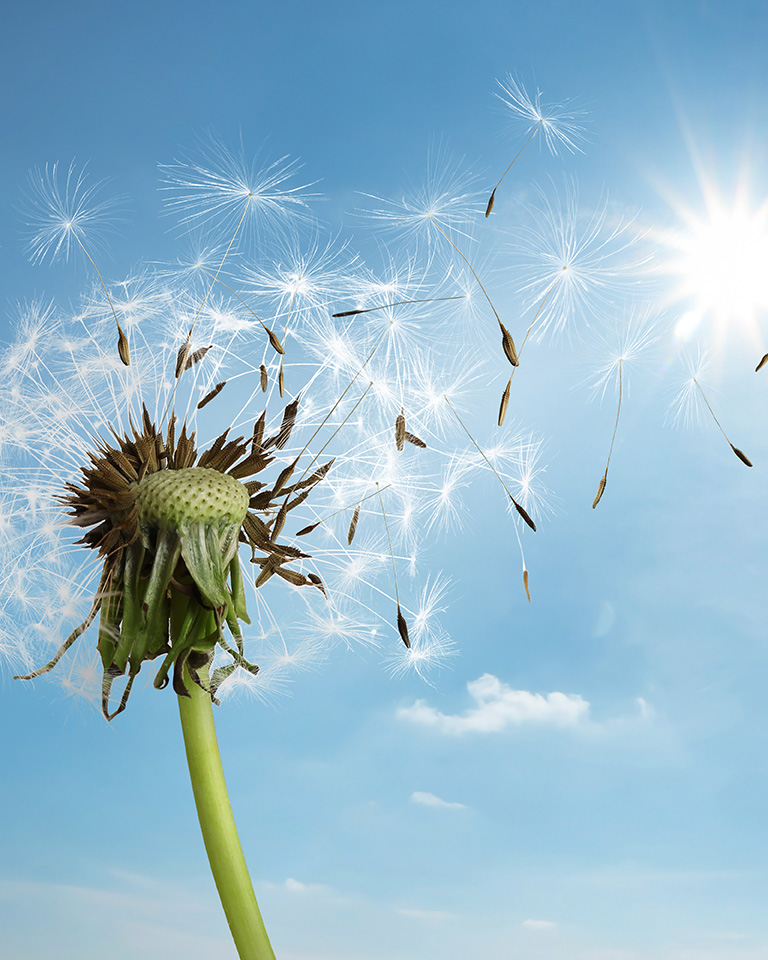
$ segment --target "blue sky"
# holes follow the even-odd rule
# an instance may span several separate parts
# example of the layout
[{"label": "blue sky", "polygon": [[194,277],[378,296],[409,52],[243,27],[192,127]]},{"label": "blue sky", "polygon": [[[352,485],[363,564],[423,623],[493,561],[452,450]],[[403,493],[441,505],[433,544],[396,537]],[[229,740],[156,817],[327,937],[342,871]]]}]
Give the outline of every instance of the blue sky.
[{"label": "blue sky", "polygon": [[[287,694],[267,704],[236,697],[217,710],[219,736],[235,813],[268,929],[279,960],[510,960],[753,960],[768,955],[765,703],[766,381],[753,367],[767,349],[763,308],[746,304],[752,323],[700,306],[701,321],[688,343],[668,332],[697,302],[675,300],[670,236],[689,237],[691,221],[707,222],[706,193],[730,211],[740,184],[747,183],[746,218],[754,227],[765,198],[768,11],[759,3],[473,3],[455,11],[434,3],[249,5],[225,0],[204,16],[181,4],[16,4],[6,15],[1,48],[0,273],[7,311],[2,338],[11,341],[14,304],[38,296],[74,299],[89,280],[82,263],[35,265],[26,260],[19,198],[30,168],[75,159],[126,200],[127,213],[100,264],[108,277],[176,257],[181,240],[161,215],[157,164],[191,152],[209,131],[235,149],[301,158],[304,181],[317,181],[319,216],[375,266],[383,236],[356,214],[361,192],[394,198],[422,179],[430,150],[460,158],[490,186],[507,164],[516,136],[494,94],[496,79],[512,72],[547,101],[577,98],[590,113],[585,153],[554,158],[536,146],[524,153],[500,196],[482,252],[500,304],[511,317],[523,309],[518,275],[504,268],[525,202],[575,176],[585,209],[608,200],[610,217],[635,216],[658,270],[653,293],[669,320],[648,362],[632,371],[604,500],[590,510],[615,417],[614,394],[594,403],[582,381],[594,373],[589,338],[541,342],[516,383],[515,420],[543,436],[550,510],[525,542],[533,602],[525,601],[514,529],[493,486],[479,484],[464,529],[423,543],[419,577],[441,570],[453,581],[444,622],[458,652],[430,681],[387,674],[376,651],[338,649],[318,668],[295,674]],[[139,689],[127,712],[108,726],[93,706],[68,697],[54,681],[21,685],[2,672],[0,911],[7,960],[235,957],[200,843],[172,693]],[[687,430],[665,424],[687,352],[716,348],[709,395],[730,439],[754,460],[752,471],[740,465],[710,419]],[[491,369],[495,407],[505,367]],[[766,303],[758,282],[752,301]]]}]

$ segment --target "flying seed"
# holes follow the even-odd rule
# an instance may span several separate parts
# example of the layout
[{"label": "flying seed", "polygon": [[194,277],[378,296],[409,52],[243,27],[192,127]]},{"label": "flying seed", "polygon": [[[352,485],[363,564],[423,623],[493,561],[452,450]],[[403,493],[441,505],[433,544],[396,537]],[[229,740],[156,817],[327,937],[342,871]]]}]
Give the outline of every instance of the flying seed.
[{"label": "flying seed", "polygon": [[502,344],[505,355],[513,367],[519,366],[519,361],[513,338],[504,325],[499,320],[499,325],[502,332]]},{"label": "flying seed", "polygon": [[529,589],[529,579],[528,570],[524,568],[523,575],[523,579],[524,587],[527,598],[530,603],[531,601],[531,597]]},{"label": "flying seed", "polygon": [[488,218],[493,210],[495,199],[496,188],[495,187],[489,199],[484,217]]},{"label": "flying seed", "polygon": [[405,435],[406,431],[405,426],[404,408],[401,406],[401,410],[396,419],[395,428],[395,439],[397,450],[402,451],[404,447]]},{"label": "flying seed", "polygon": [[510,499],[518,513],[529,527],[536,533],[536,525],[528,513],[510,494]]},{"label": "flying seed", "polygon": [[215,385],[213,389],[207,394],[203,398],[197,405],[197,409],[201,409],[214,399],[219,394],[226,384],[226,381],[221,381]]},{"label": "flying seed", "polygon": [[191,369],[193,365],[201,360],[213,346],[213,344],[208,346],[199,348],[188,356],[183,368],[185,370]]},{"label": "flying seed", "polygon": [[408,649],[410,649],[411,645],[409,637],[407,624],[398,602],[397,611],[397,623],[398,631],[403,642]]},{"label": "flying seed", "polygon": [[754,372],[758,372],[768,361],[768,352],[762,358],[756,367]]},{"label": "flying seed", "polygon": [[305,527],[299,530],[296,534],[296,536],[303,536],[308,534],[315,530],[324,521],[320,520],[320,521]]},{"label": "flying seed", "polygon": [[183,371],[187,369],[186,364],[188,358],[191,350],[191,339],[188,337],[177,353],[175,372],[175,378],[179,379]]},{"label": "flying seed", "polygon": [[129,366],[130,364],[129,344],[126,336],[119,324],[117,325],[118,332],[118,351],[120,359],[125,366]]},{"label": "flying seed", "polygon": [[278,379],[279,391],[280,397],[283,398],[284,394],[284,370],[283,365],[281,360],[279,372],[279,381]]},{"label": "flying seed", "polygon": [[266,392],[268,385],[268,375],[266,367],[264,364],[261,364],[260,369],[260,384],[262,392]]},{"label": "flying seed", "polygon": [[741,450],[730,443],[731,448],[736,455],[743,463],[749,467],[753,466],[752,462],[749,459]]},{"label": "flying seed", "polygon": [[263,325],[271,344],[275,351],[281,355],[285,355],[285,350],[277,337],[271,329]]},{"label": "flying seed", "polygon": [[413,445],[422,449],[426,449],[427,445],[425,442],[415,435],[405,430],[404,439]]},{"label": "flying seed", "polygon": [[606,486],[607,479],[607,475],[603,475],[599,483],[597,493],[593,501],[592,508],[596,508],[602,497]]},{"label": "flying seed", "polygon": [[352,517],[348,531],[347,539],[348,545],[351,545],[355,534],[360,514],[361,504],[358,504],[356,507]]},{"label": "flying seed", "polygon": [[498,418],[498,425],[502,427],[507,411],[511,387],[512,379],[511,376],[502,396]]}]

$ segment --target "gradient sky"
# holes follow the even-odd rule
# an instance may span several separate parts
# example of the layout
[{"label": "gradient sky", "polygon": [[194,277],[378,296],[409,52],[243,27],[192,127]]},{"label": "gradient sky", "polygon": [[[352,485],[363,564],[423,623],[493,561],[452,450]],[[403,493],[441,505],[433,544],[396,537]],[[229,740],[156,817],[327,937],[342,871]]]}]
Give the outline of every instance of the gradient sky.
[{"label": "gradient sky", "polygon": [[[524,601],[514,534],[489,496],[475,500],[471,526],[426,549],[424,571],[442,570],[454,581],[446,624],[460,651],[428,687],[416,677],[388,677],[375,654],[337,651],[324,667],[296,676],[289,695],[270,705],[233,700],[216,713],[235,815],[278,960],[756,960],[768,956],[766,617],[766,371],[752,373],[767,344],[763,317],[710,317],[705,312],[690,345],[666,338],[649,370],[633,379],[603,503],[590,510],[614,416],[610,403],[591,403],[585,388],[549,390],[555,372],[572,384],[572,352],[567,342],[534,356],[520,419],[543,434],[553,511],[527,550],[534,603]],[[319,181],[326,222],[363,249],[377,245],[353,215],[361,191],[389,197],[421,178],[429,151],[438,143],[492,180],[507,163],[512,136],[494,94],[495,79],[511,71],[554,101],[577,96],[591,112],[585,155],[551,158],[536,148],[516,168],[521,185],[574,175],[585,203],[597,204],[606,190],[615,209],[638,215],[662,272],[671,260],[668,239],[744,192],[747,221],[756,225],[768,190],[768,9],[762,2],[475,2],[456,9],[432,2],[247,4],[223,0],[204,14],[178,2],[8,4],[0,45],[0,278],[9,317],[16,302],[43,294],[65,301],[84,286],[78,264],[32,265],[25,259],[18,199],[30,167],[75,158],[129,199],[130,217],[111,240],[104,272],[120,275],[137,263],[172,259],[178,242],[160,216],[156,163],[171,160],[211,130],[225,143],[302,158],[306,179]],[[0,701],[0,930],[2,960],[197,960],[235,957],[207,868],[187,778],[173,696],[142,688],[126,713],[108,727],[94,707],[66,698],[55,683],[15,684],[5,670]],[[716,350],[713,386],[719,418],[756,466],[744,469],[710,421],[684,431],[664,425],[683,353],[698,345]],[[578,696],[589,705],[562,721],[496,718],[522,701],[516,692]],[[499,230],[512,226],[512,203],[499,207]],[[500,295],[510,309],[517,304],[513,278]],[[680,318],[695,302],[666,304]],[[677,284],[659,284],[660,299]]]}]

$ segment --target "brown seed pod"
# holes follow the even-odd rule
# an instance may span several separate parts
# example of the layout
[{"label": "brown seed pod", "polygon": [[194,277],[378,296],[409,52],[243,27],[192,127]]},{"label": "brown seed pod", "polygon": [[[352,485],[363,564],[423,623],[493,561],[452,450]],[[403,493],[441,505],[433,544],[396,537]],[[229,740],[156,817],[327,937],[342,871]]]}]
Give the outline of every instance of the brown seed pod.
[{"label": "brown seed pod", "polygon": [[268,375],[266,367],[263,363],[260,366],[260,385],[262,392],[266,392],[268,385]]},{"label": "brown seed pod", "polygon": [[279,387],[279,392],[281,399],[284,395],[285,388],[284,377],[284,368],[281,360],[279,371],[278,385]]},{"label": "brown seed pod", "polygon": [[179,349],[177,353],[175,372],[175,378],[179,379],[182,373],[186,368],[186,363],[191,351],[191,341],[189,336]]},{"label": "brown seed pod", "polygon": [[183,369],[186,370],[190,369],[193,365],[201,360],[213,346],[213,343],[211,345],[199,348],[188,356]]},{"label": "brown seed pod", "polygon": [[768,362],[768,353],[766,353],[759,362],[754,371],[757,372]]},{"label": "brown seed pod", "polygon": [[536,525],[525,509],[510,495],[510,499],[519,515],[520,515],[526,524],[536,533]]},{"label": "brown seed pod", "polygon": [[347,539],[348,545],[351,545],[355,534],[360,514],[361,504],[358,504],[356,507],[352,517],[348,531]]},{"label": "brown seed pod", "polygon": [[117,327],[118,331],[118,350],[119,356],[123,364],[126,366],[130,366],[130,356],[128,340],[119,323]]},{"label": "brown seed pod", "polygon": [[285,351],[282,345],[277,337],[272,330],[264,325],[264,328],[268,336],[270,343],[277,353],[284,356]]},{"label": "brown seed pod", "polygon": [[197,409],[201,409],[207,405],[210,402],[219,394],[226,384],[226,381],[221,381],[215,385],[213,389],[207,394],[203,398],[197,405]]},{"label": "brown seed pod", "polygon": [[730,443],[731,448],[736,455],[743,463],[749,467],[753,466],[752,462],[749,459],[741,450]]},{"label": "brown seed pod", "polygon": [[493,209],[495,201],[496,188],[495,187],[489,199],[485,213],[485,217],[488,218]]},{"label": "brown seed pod", "polygon": [[498,421],[498,425],[502,427],[507,411],[511,387],[512,379],[511,376],[502,396],[499,410]]},{"label": "brown seed pod", "polygon": [[531,597],[529,589],[529,579],[528,570],[524,568],[523,575],[523,579],[524,587],[527,598],[530,603],[531,601]]},{"label": "brown seed pod", "polygon": [[592,508],[596,508],[602,497],[606,486],[607,479],[607,475],[603,475],[599,483],[597,493],[593,501]]},{"label": "brown seed pod", "polygon": [[401,410],[396,419],[395,426],[395,439],[397,450],[402,451],[404,447],[406,429],[404,413],[404,408],[401,407]]},{"label": "brown seed pod", "polygon": [[405,430],[404,436],[404,440],[421,449],[426,449],[427,445],[425,442],[415,435]]},{"label": "brown seed pod", "polygon": [[410,649],[411,645],[409,637],[407,624],[398,602],[397,611],[397,623],[398,631],[403,642],[408,649]]},{"label": "brown seed pod", "polygon": [[308,534],[315,530],[323,522],[322,520],[307,526],[299,530],[296,534],[296,536],[303,536]]},{"label": "brown seed pod", "polygon": [[499,320],[499,324],[502,332],[502,346],[505,354],[511,365],[515,367],[519,366],[519,360],[512,336],[503,324]]}]

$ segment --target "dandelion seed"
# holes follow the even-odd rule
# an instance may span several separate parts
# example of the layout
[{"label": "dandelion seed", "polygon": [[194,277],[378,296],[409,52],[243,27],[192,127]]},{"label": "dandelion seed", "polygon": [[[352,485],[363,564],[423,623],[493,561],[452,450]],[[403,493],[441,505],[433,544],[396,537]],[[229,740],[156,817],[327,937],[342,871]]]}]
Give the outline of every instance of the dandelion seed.
[{"label": "dandelion seed", "polygon": [[551,153],[556,156],[560,146],[572,153],[583,152],[578,143],[586,138],[582,119],[587,113],[577,106],[575,101],[568,101],[558,104],[542,105],[542,92],[537,90],[535,97],[531,99],[521,82],[510,74],[504,80],[496,80],[503,93],[496,95],[510,111],[515,122],[522,121],[528,128],[528,135],[497,183],[492,192],[485,211],[485,218],[489,217],[494,207],[496,191],[526,147],[536,135],[540,134]]},{"label": "dandelion seed", "polygon": [[356,531],[359,519],[361,507],[361,503],[358,503],[353,514],[349,527],[347,537],[348,546],[352,544]]},{"label": "dandelion seed", "polygon": [[265,365],[261,364],[259,369],[260,373],[260,385],[262,392],[266,392],[268,387],[268,373]]},{"label": "dandelion seed", "polygon": [[209,391],[197,405],[197,409],[199,410],[203,408],[215,398],[222,390],[226,384],[226,381],[220,381],[215,385],[213,389]]},{"label": "dandelion seed", "polygon": [[759,372],[759,371],[768,361],[768,353],[766,353],[761,359],[755,369],[755,372]]},{"label": "dandelion seed", "polygon": [[530,603],[531,601],[531,597],[529,587],[529,573],[527,569],[523,569],[523,579],[524,587],[527,598]]},{"label": "dandelion seed", "polygon": [[570,329],[578,317],[586,321],[596,315],[612,315],[617,299],[630,297],[650,258],[640,247],[641,234],[630,220],[609,218],[607,197],[586,215],[580,212],[577,186],[574,180],[566,180],[562,193],[555,192],[551,198],[539,187],[537,201],[526,208],[531,225],[518,227],[513,249],[519,254],[519,273],[523,282],[519,289],[526,302],[526,311],[535,314],[526,335],[526,341],[535,326],[538,339],[550,332],[557,336]]},{"label": "dandelion seed", "polygon": [[502,395],[498,417],[498,425],[502,426],[504,422],[507,412],[511,389],[512,378],[511,376]]},{"label": "dandelion seed", "polygon": [[700,353],[693,359],[687,359],[689,375],[683,385],[674,398],[672,405],[672,420],[676,423],[684,422],[688,424],[694,419],[698,420],[701,415],[703,405],[722,434],[734,454],[747,466],[754,466],[745,453],[731,442],[715,413],[701,385],[701,380],[705,379],[711,361],[707,353]]}]

